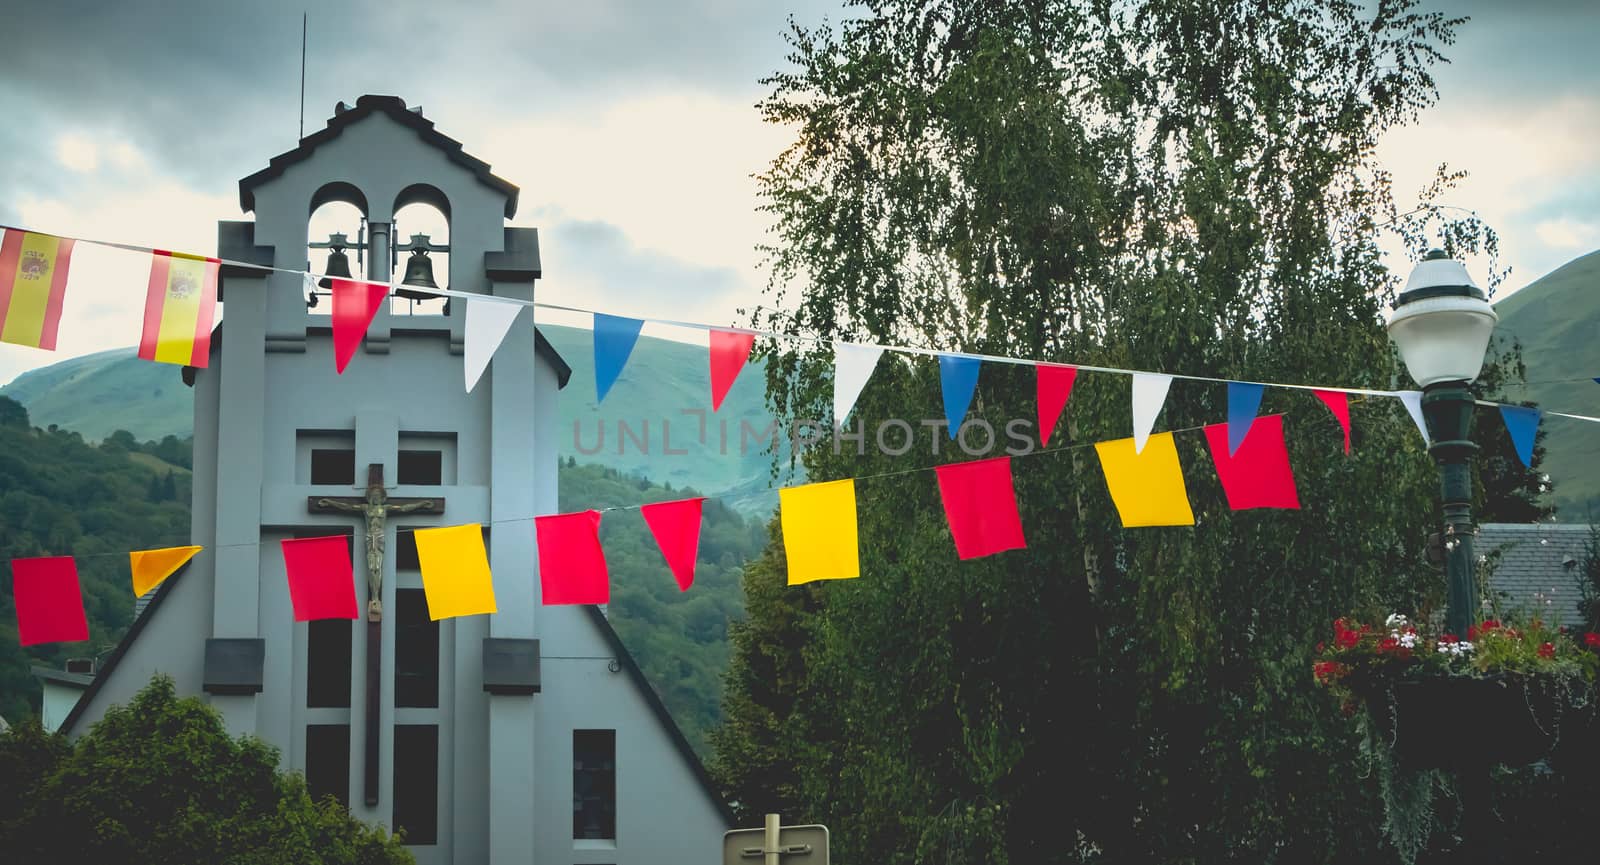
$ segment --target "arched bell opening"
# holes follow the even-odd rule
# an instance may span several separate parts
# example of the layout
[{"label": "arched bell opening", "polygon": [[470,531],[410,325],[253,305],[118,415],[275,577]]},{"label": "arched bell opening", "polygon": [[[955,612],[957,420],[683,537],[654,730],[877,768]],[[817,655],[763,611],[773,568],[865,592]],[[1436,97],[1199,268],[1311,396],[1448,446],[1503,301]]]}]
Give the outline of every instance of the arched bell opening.
[{"label": "arched bell opening", "polygon": [[312,197],[307,229],[308,238],[306,267],[313,275],[302,288],[309,315],[331,315],[329,296],[332,278],[361,278],[365,257],[364,248],[366,237],[365,222],[367,211],[366,200],[359,190],[347,183],[330,183],[323,187]]},{"label": "arched bell opening", "polygon": [[394,220],[395,276],[396,290],[391,299],[391,313],[397,315],[450,315],[450,299],[434,294],[429,289],[449,289],[450,204],[447,198],[436,188],[427,184],[414,184],[401,191],[395,200]]}]

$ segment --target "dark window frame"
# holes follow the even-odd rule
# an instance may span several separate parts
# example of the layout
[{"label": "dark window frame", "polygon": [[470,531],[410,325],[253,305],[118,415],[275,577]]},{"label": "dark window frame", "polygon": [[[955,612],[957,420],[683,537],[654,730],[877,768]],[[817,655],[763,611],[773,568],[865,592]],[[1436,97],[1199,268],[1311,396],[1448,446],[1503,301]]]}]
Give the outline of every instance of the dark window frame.
[{"label": "dark window frame", "polygon": [[[407,830],[403,844],[410,846],[429,846],[438,844],[439,817],[439,726],[435,724],[396,724],[393,728],[393,765],[391,827]],[[431,788],[431,798],[425,793]]]},{"label": "dark window frame", "polygon": [[616,729],[574,729],[573,734],[573,838],[577,840],[615,840],[617,836]]},{"label": "dark window frame", "polygon": [[[351,486],[355,485],[356,469],[356,451],[352,448],[312,448],[310,452],[310,483],[315,486]],[[348,472],[345,464],[348,459]]]}]

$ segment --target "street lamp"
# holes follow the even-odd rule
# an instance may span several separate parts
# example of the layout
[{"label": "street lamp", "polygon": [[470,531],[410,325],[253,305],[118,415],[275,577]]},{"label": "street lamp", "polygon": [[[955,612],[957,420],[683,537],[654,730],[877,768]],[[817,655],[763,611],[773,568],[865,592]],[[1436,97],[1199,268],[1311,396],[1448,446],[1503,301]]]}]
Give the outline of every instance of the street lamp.
[{"label": "street lamp", "polygon": [[1437,249],[1430,251],[1412,272],[1388,322],[1388,333],[1399,349],[1408,372],[1422,388],[1422,409],[1432,442],[1428,450],[1440,466],[1448,588],[1446,631],[1464,638],[1474,615],[1475,579],[1470,462],[1478,447],[1469,439],[1475,400],[1468,386],[1480,373],[1497,317],[1483,290],[1475,284],[1464,265]]}]

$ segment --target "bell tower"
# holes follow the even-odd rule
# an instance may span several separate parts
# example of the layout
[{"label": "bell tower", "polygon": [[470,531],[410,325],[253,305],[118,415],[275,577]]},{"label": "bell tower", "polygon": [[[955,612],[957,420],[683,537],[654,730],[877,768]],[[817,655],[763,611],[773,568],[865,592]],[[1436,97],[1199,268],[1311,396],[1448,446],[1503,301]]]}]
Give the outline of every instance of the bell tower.
[{"label": "bell tower", "polygon": [[[399,830],[422,865],[703,862],[715,860],[729,817],[697,758],[597,607],[541,605],[533,516],[557,512],[557,399],[571,371],[523,312],[472,392],[462,385],[466,308],[477,295],[531,301],[542,273],[538,232],[505,224],[516,214],[519,191],[397,97],[364,96],[239,184],[240,206],[255,219],[219,223],[223,323],[213,335],[209,367],[184,371],[195,392],[192,542],[204,548],[184,574],[164,582],[64,726],[79,732],[161,672],[172,675],[181,693],[205,695],[235,734],[254,734],[279,748],[285,768],[303,771],[313,795],[335,797],[360,818]],[[494,582],[497,613],[435,620],[428,609],[412,532],[417,528],[480,524]],[[295,622],[287,588],[284,541],[343,535],[350,547],[360,619]],[[305,270],[396,284],[346,369],[336,374],[327,293]],[[323,212],[339,213],[335,230],[310,236]],[[448,304],[428,289],[447,286]],[[436,221],[413,218],[420,204]]]}]

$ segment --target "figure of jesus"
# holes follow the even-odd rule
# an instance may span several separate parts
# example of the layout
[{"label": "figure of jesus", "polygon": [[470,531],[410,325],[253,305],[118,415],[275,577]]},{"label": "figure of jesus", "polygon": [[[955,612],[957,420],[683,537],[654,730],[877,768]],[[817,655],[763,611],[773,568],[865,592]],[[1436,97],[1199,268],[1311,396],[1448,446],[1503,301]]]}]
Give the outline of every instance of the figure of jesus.
[{"label": "figure of jesus", "polygon": [[367,607],[368,622],[377,622],[382,620],[382,605],[381,600],[386,516],[391,513],[404,513],[433,508],[433,500],[423,500],[397,504],[387,502],[381,479],[375,476],[369,482],[364,501],[359,503],[327,498],[319,499],[316,503],[319,508],[362,513],[366,523],[366,560],[368,576],[369,600]]}]

